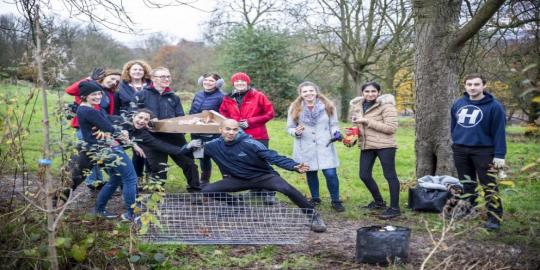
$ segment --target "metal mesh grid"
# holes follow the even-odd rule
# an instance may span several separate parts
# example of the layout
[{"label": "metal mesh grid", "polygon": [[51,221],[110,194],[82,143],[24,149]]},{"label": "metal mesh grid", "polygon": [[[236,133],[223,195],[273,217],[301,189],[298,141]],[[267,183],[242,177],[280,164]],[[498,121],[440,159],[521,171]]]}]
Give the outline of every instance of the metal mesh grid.
[{"label": "metal mesh grid", "polygon": [[138,235],[142,241],[164,244],[175,244],[179,243],[190,244],[297,244],[306,238],[309,233],[313,210],[288,207],[285,203],[277,202],[272,205],[266,205],[264,199],[266,194],[262,193],[256,196],[248,192],[231,196],[224,193],[198,194],[183,193],[167,194],[159,208],[161,213],[158,217],[163,229],[151,224],[147,234]]}]

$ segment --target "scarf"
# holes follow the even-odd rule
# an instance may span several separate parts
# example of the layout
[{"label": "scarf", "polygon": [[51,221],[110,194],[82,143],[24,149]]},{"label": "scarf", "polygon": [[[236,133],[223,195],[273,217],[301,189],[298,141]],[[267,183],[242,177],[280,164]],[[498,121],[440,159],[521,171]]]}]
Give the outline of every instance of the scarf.
[{"label": "scarf", "polygon": [[300,122],[310,126],[315,126],[319,117],[320,117],[325,110],[325,106],[322,102],[317,99],[314,106],[312,110],[309,109],[307,105],[303,102],[302,101],[303,111],[300,117]]},{"label": "scarf", "polygon": [[372,100],[374,101],[364,101],[363,105],[362,103],[363,109],[363,111],[364,113],[375,104],[376,100]]}]

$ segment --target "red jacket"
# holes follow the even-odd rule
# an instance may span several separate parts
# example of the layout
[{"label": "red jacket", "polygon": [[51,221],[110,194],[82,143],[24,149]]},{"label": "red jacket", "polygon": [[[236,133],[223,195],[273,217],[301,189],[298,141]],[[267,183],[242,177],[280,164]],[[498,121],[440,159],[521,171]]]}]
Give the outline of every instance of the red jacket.
[{"label": "red jacket", "polygon": [[[79,105],[82,101],[80,97],[80,95],[79,84],[82,82],[91,80],[88,78],[86,78],[81,80],[74,83],[66,88],[65,91],[68,94],[75,97],[75,103]],[[110,102],[107,112],[109,115],[113,115],[114,111],[114,88],[113,90],[103,91],[108,94]],[[76,116],[72,119],[71,123],[71,127],[75,128],[79,128],[78,119]],[[99,110],[101,106],[97,105],[96,105],[93,107]]]},{"label": "red jacket", "polygon": [[272,104],[266,96],[261,92],[255,89],[250,89],[245,95],[240,106],[239,107],[235,99],[230,96],[225,96],[221,105],[219,111],[224,117],[233,119],[237,121],[247,120],[248,128],[243,130],[257,140],[268,140],[269,138],[265,123],[274,118],[274,110]]}]

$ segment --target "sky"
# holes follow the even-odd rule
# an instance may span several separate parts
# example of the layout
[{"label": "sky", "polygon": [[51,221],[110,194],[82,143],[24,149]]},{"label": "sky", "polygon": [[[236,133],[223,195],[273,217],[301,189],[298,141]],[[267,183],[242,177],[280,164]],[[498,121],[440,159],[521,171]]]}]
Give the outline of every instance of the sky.
[{"label": "sky", "polygon": [[[198,0],[192,5],[196,8],[185,6],[176,6],[160,8],[149,8],[144,4],[144,0],[130,0],[128,1],[123,1],[127,12],[135,23],[134,27],[139,30],[134,34],[124,34],[108,29],[102,29],[107,33],[111,34],[115,39],[130,47],[134,47],[149,34],[157,32],[163,32],[178,40],[181,38],[194,41],[202,41],[203,24],[210,15],[209,11],[214,7],[214,0]],[[46,12],[66,19],[70,18],[76,21],[82,22],[89,21],[82,15],[72,17],[60,0],[50,0],[51,3]],[[19,15],[14,0],[0,0],[0,14],[11,14]],[[165,2],[168,0],[154,0],[154,2]]]}]

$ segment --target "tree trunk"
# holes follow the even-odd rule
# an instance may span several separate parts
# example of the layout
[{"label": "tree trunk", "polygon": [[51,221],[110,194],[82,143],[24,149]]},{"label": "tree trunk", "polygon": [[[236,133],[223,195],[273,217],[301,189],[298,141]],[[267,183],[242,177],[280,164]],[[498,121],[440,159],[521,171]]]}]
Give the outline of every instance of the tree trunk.
[{"label": "tree trunk", "polygon": [[40,10],[36,6],[35,30],[36,34],[36,50],[34,55],[38,70],[38,87],[40,88],[42,95],[43,123],[44,129],[44,138],[43,159],[40,163],[41,168],[44,172],[45,202],[45,208],[47,211],[47,223],[48,245],[48,253],[51,269],[59,269],[59,266],[57,257],[56,244],[55,212],[53,210],[53,205],[52,201],[54,194],[51,172],[50,171],[50,161],[51,157],[50,152],[49,123],[47,97],[46,86],[41,55],[41,44],[42,32],[40,27],[39,14]]},{"label": "tree trunk", "polygon": [[343,68],[342,79],[342,83],[340,88],[341,102],[341,117],[340,117],[343,122],[347,122],[349,121],[348,116],[349,118],[349,103],[353,96],[351,93],[349,77],[348,73],[346,69],[347,68]]},{"label": "tree trunk", "polygon": [[471,19],[463,27],[459,28],[459,18],[462,0],[413,0],[413,13],[415,17],[415,58],[415,72],[414,76],[416,92],[416,124],[415,128],[416,138],[415,142],[416,162],[416,176],[451,174],[455,171],[452,155],[450,132],[450,107],[460,88],[459,75],[459,53],[465,43],[478,32],[500,7],[504,4],[505,0],[486,0],[482,6]]},{"label": "tree trunk", "polygon": [[450,128],[450,107],[458,89],[458,54],[448,49],[452,35],[451,29],[457,28],[461,1],[439,0],[435,1],[413,1],[415,20],[415,42],[416,46],[415,59],[415,72],[414,76],[416,96],[415,102],[416,110],[415,142],[416,162],[416,178],[428,175],[454,174],[454,167],[451,147]]}]

